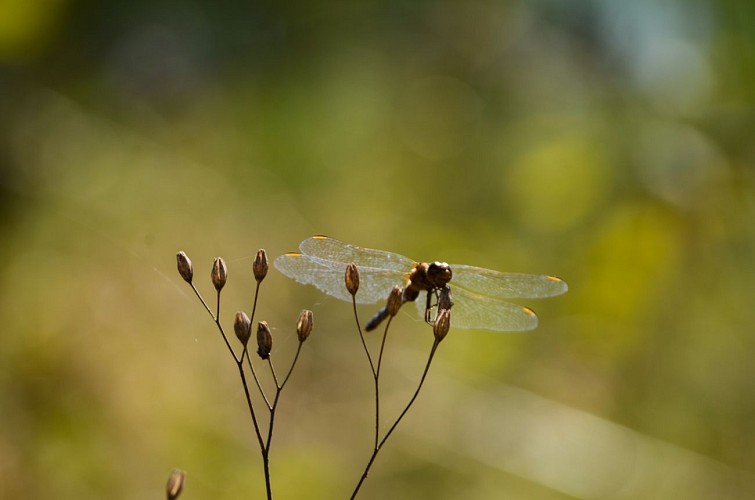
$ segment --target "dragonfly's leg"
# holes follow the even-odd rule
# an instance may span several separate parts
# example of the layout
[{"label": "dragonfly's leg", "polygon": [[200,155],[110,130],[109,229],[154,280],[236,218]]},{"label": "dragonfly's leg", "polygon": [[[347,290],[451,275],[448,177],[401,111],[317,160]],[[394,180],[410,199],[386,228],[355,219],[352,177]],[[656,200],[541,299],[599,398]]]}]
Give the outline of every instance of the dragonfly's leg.
[{"label": "dragonfly's leg", "polygon": [[436,307],[433,303],[432,299],[434,294],[436,297],[436,305],[437,303],[437,294],[438,294],[437,290],[428,290],[427,293],[426,305],[425,316],[425,322],[429,324],[433,324],[435,322],[435,318],[432,310]]}]

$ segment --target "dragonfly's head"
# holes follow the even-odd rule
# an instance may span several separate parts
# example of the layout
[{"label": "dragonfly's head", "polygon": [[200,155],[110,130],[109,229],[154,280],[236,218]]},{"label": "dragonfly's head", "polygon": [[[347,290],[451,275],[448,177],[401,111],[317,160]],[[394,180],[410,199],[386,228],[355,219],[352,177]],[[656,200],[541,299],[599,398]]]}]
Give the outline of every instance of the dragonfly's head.
[{"label": "dragonfly's head", "polygon": [[442,288],[452,279],[452,272],[449,264],[442,262],[436,262],[438,261],[428,264],[427,273],[428,279],[434,288]]}]

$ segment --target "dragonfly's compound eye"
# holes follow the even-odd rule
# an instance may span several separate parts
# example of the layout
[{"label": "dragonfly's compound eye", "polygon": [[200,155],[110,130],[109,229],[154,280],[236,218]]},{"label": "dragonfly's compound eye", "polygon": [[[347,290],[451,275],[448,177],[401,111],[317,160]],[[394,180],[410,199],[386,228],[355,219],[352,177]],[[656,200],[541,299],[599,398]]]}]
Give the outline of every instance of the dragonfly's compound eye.
[{"label": "dragonfly's compound eye", "polygon": [[434,262],[428,265],[427,273],[428,279],[432,282],[435,287],[440,288],[447,284],[452,279],[452,272],[450,266],[444,262]]}]

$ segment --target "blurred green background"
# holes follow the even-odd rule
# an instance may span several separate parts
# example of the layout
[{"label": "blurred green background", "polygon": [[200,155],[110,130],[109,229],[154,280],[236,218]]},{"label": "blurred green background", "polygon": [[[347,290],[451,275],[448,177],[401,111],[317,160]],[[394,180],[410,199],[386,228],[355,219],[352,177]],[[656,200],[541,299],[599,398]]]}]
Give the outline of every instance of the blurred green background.
[{"label": "blurred green background", "polygon": [[[755,4],[747,0],[577,1],[200,2],[188,0],[0,1],[0,263],[0,498],[159,498],[173,466],[189,471],[184,498],[263,498],[264,491],[259,454],[235,368],[215,328],[175,269],[175,252],[185,250],[193,260],[199,288],[210,298],[209,265],[217,254],[227,259],[230,275],[221,315],[229,330],[235,310],[251,308],[251,260],[259,247],[276,257],[317,232],[364,246],[395,251],[419,260],[443,260],[509,271],[557,274],[571,285],[567,296],[527,303],[540,313],[541,327],[527,334],[451,331],[415,407],[378,458],[360,498],[753,498],[755,485]],[[371,377],[347,305],[272,272],[263,286],[258,315],[274,327],[274,356],[282,370],[296,346],[294,323],[302,307],[314,310],[315,327],[282,400],[271,457],[277,498],[348,498],[371,451]],[[389,339],[384,422],[399,411],[420,373],[433,336],[417,318],[403,313]]]}]

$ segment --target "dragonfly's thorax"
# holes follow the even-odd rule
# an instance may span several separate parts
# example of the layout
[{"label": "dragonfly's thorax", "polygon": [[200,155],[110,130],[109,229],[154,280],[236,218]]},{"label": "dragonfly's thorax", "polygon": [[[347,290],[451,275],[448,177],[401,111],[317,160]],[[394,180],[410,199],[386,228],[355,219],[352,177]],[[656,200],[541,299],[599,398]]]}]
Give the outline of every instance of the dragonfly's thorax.
[{"label": "dragonfly's thorax", "polygon": [[435,262],[431,263],[417,263],[409,275],[409,280],[404,291],[404,301],[414,301],[422,291],[429,291],[443,288],[452,279],[452,272],[450,266],[444,262]]}]

